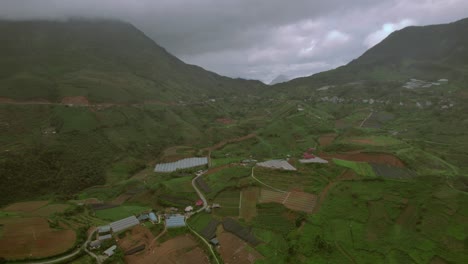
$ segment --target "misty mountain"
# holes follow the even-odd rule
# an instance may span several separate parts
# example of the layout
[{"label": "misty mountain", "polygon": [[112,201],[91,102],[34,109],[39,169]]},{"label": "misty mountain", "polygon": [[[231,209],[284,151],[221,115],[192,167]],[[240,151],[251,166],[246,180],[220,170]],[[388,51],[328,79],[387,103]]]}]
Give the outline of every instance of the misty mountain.
[{"label": "misty mountain", "polygon": [[361,56],[347,64],[336,69],[320,73],[307,77],[299,78],[280,85],[278,89],[282,87],[295,87],[312,85],[342,84],[359,80],[384,81],[402,81],[414,78],[433,80],[440,78],[448,78],[452,80],[466,80],[468,76],[468,18],[447,24],[424,26],[411,26],[394,32],[378,44],[368,50]]},{"label": "misty mountain", "polygon": [[287,76],[280,74],[282,75],[279,75],[270,82],[269,85],[272,85],[280,83],[286,82],[290,80]]},{"label": "misty mountain", "polygon": [[19,99],[43,99],[57,101],[66,96],[85,96],[96,102],[134,102],[146,100],[193,100],[197,98],[212,97],[250,92],[264,85],[258,81],[251,81],[227,78],[205,70],[200,67],[186,64],[168,52],[132,25],[124,22],[107,20],[70,20],[65,22],[55,21],[0,21],[0,31],[2,38],[0,45],[0,97]]}]

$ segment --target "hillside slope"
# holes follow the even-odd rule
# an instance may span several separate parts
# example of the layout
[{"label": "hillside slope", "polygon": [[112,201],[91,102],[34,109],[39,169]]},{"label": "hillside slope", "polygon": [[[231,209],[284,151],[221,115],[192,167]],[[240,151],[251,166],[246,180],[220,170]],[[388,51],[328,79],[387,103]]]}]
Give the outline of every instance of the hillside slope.
[{"label": "hillside slope", "polygon": [[381,81],[402,81],[412,78],[417,78],[433,80],[439,78],[446,78],[462,82],[468,80],[468,18],[453,23],[427,26],[411,26],[395,32],[357,58],[346,65],[333,70],[319,73],[308,77],[299,78],[275,86],[280,90],[284,88],[294,88],[313,85],[319,87],[320,85],[341,84],[362,80]]},{"label": "hillside slope", "polygon": [[164,101],[183,100],[243,93],[263,86],[261,82],[227,78],[205,70],[197,66],[188,65],[170,54],[133,26],[124,22],[105,20],[71,20],[64,22],[42,21],[0,21],[0,32],[2,39],[0,46],[0,96],[19,100],[30,99],[44,99],[57,102],[66,96],[86,96],[91,102],[138,102],[146,100],[159,100]]}]

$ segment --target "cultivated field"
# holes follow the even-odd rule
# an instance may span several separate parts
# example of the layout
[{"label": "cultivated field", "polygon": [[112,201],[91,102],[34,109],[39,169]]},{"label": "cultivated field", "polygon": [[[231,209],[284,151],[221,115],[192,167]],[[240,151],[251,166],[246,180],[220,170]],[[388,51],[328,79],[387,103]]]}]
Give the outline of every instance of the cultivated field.
[{"label": "cultivated field", "polygon": [[70,230],[57,230],[49,228],[49,224],[45,218],[37,217],[33,217],[29,218],[8,218],[0,219],[0,224],[3,225],[3,233],[0,239],[0,256],[9,259],[40,258],[56,255],[64,252],[72,248],[76,239],[76,235],[74,231]]},{"label": "cultivated field", "polygon": [[263,256],[245,242],[233,234],[226,232],[220,232],[217,236],[220,243],[219,252],[224,262],[225,263],[236,264],[240,264],[253,263],[257,260],[263,258]]},{"label": "cultivated field", "polygon": [[188,264],[195,263],[208,264],[210,263],[208,257],[202,249],[198,246],[198,242],[190,235],[186,234],[187,235],[180,235],[154,247],[146,249],[143,253],[139,253],[125,257],[126,262],[130,264],[151,264],[155,263],[168,264]]},{"label": "cultivated field", "polygon": [[344,160],[360,162],[366,162],[371,163],[384,164],[396,167],[400,167],[402,168],[406,166],[401,160],[394,156],[390,154],[382,153],[374,153],[352,152],[348,152],[346,153],[340,153],[330,154],[322,153],[320,156],[325,159],[330,161],[334,158]]},{"label": "cultivated field", "polygon": [[259,189],[254,187],[250,187],[252,188],[247,188],[242,190],[241,194],[242,196],[241,201],[240,214],[240,218],[243,218],[245,221],[249,222],[255,217],[257,213],[256,206],[259,194]]},{"label": "cultivated field", "polygon": [[317,196],[315,195],[303,192],[294,191],[286,193],[283,193],[266,189],[261,189],[259,202],[262,203],[271,203],[271,202],[283,204],[286,207],[292,210],[298,211],[302,211],[310,214],[313,210],[317,201]]},{"label": "cultivated field", "polygon": [[325,134],[321,136],[320,135],[319,142],[320,146],[324,147],[329,145],[334,141],[337,136],[337,134],[332,133],[330,134]]}]

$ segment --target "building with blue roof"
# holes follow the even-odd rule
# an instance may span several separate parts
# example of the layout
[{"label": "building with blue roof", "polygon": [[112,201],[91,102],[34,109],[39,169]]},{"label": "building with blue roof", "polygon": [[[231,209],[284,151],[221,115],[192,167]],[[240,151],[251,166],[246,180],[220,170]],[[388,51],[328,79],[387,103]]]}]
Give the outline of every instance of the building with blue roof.
[{"label": "building with blue roof", "polygon": [[182,215],[170,215],[166,220],[166,227],[169,228],[173,228],[182,227],[186,226],[185,221],[185,217]]},{"label": "building with blue roof", "polygon": [[149,215],[150,221],[154,223],[159,221],[158,220],[158,219],[154,212],[150,212]]}]

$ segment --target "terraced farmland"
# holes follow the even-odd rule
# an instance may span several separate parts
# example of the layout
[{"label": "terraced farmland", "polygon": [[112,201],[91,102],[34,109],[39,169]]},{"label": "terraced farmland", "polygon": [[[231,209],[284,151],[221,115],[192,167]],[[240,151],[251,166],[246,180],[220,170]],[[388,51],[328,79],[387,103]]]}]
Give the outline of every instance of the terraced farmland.
[{"label": "terraced farmland", "polygon": [[303,192],[294,191],[286,193],[283,193],[266,189],[262,189],[260,193],[260,197],[259,202],[262,203],[277,203],[282,204],[286,207],[292,210],[298,211],[302,211],[308,213],[312,212],[316,204],[317,200],[317,196],[315,195]]}]

